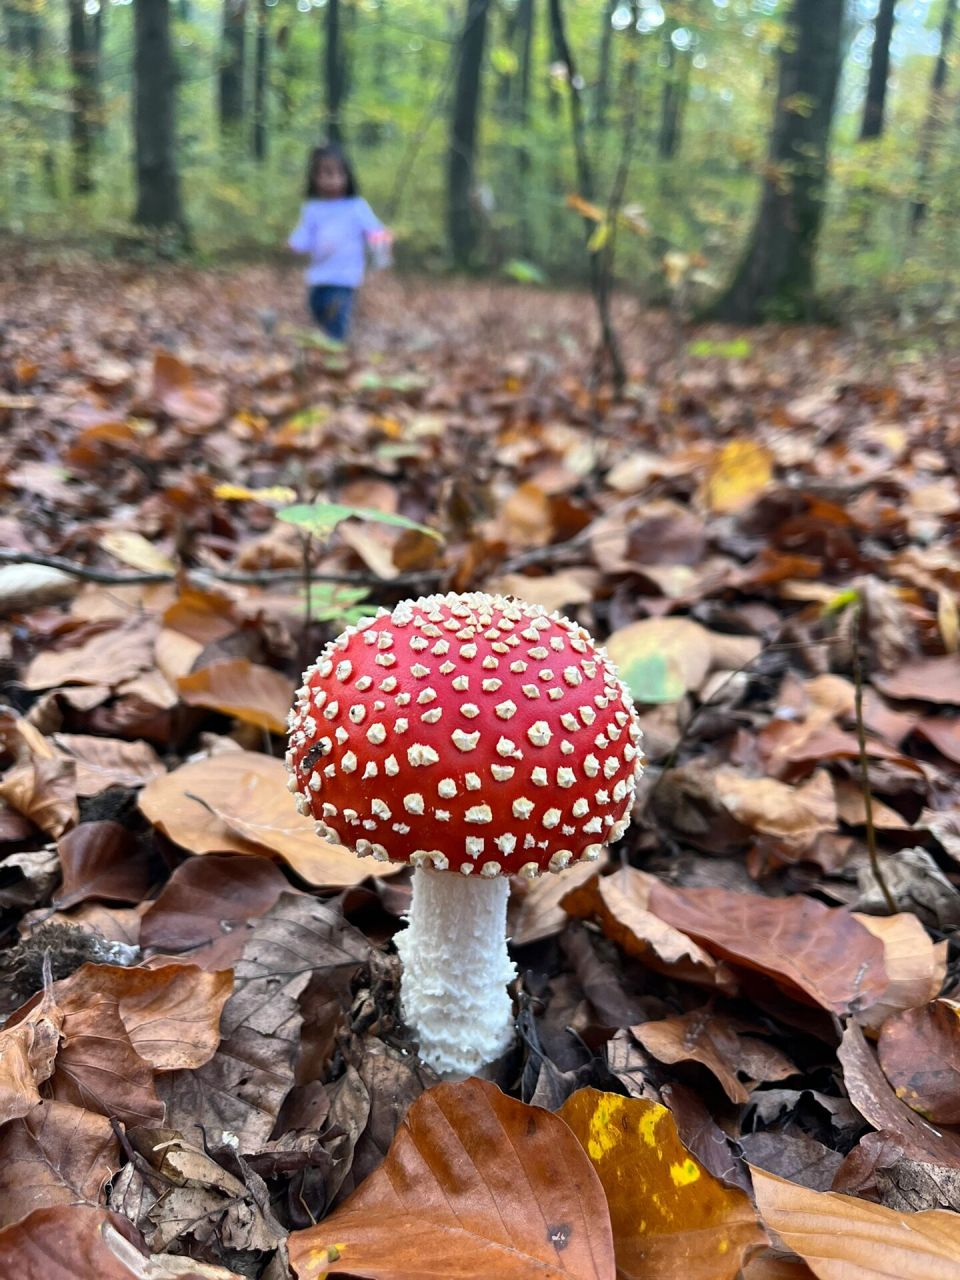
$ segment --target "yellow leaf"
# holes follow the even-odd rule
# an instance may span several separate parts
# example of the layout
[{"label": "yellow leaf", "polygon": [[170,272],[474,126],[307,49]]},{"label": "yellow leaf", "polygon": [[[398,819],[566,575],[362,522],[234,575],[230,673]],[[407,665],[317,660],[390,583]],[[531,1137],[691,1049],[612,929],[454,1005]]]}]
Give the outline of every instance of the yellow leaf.
[{"label": "yellow leaf", "polygon": [[587,1152],[606,1193],[613,1231],[618,1276],[639,1280],[662,1280],[683,1275],[684,1280],[735,1280],[747,1255],[766,1240],[750,1201],[743,1191],[722,1185],[681,1143],[671,1111],[659,1104],[584,1088],[571,1096],[558,1113]]},{"label": "yellow leaf", "polygon": [[710,511],[719,514],[730,514],[741,510],[750,504],[763,490],[771,480],[773,468],[773,457],[767,449],[751,441],[731,441],[722,449],[712,465],[704,486],[703,496]]},{"label": "yellow leaf", "polygon": [[123,530],[111,530],[100,537],[100,546],[121,562],[140,571],[150,573],[176,573],[176,566],[168,556],[139,533]]},{"label": "yellow leaf", "polygon": [[227,483],[223,483],[216,486],[214,490],[214,496],[221,499],[242,501],[249,500],[269,504],[286,504],[294,502],[297,496],[296,491],[286,486],[275,486],[257,489],[251,489],[245,486]]},{"label": "yellow leaf", "polygon": [[595,253],[600,252],[609,239],[611,227],[608,221],[604,220],[599,222],[589,239],[587,243],[587,250],[591,253]]},{"label": "yellow leaf", "polygon": [[571,193],[566,198],[567,207],[571,208],[585,218],[599,223],[604,220],[605,215],[602,209],[575,193]]}]

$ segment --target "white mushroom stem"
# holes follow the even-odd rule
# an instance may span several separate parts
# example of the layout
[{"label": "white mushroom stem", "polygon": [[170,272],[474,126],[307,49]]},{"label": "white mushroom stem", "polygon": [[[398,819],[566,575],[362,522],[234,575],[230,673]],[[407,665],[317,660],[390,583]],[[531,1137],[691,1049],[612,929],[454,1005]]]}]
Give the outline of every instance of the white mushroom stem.
[{"label": "white mushroom stem", "polygon": [[401,998],[405,1019],[419,1037],[421,1058],[444,1078],[469,1076],[504,1053],[514,1037],[513,1005],[505,987],[517,974],[506,948],[506,913],[510,881],[505,875],[486,878],[420,867],[414,871],[409,926],[394,938],[403,964]]}]

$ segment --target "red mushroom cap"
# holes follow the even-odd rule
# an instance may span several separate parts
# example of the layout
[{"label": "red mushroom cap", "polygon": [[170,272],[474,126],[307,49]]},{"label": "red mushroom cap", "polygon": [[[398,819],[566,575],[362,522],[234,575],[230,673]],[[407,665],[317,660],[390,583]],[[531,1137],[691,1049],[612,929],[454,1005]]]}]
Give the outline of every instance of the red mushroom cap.
[{"label": "red mushroom cap", "polygon": [[288,766],[299,809],[316,817],[319,833],[375,857],[489,876],[559,870],[576,858],[593,859],[626,829],[640,765],[640,731],[630,696],[604,653],[580,625],[515,599],[470,592],[407,601],[349,629],[329,644],[306,674],[291,716]]}]

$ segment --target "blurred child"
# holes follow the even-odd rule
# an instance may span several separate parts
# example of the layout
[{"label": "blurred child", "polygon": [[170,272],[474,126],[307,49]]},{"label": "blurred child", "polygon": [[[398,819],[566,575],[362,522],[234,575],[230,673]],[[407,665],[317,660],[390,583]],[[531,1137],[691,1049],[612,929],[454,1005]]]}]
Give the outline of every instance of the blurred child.
[{"label": "blurred child", "polygon": [[373,213],[366,201],[359,196],[353,172],[339,148],[333,145],[314,147],[308,164],[305,202],[302,207],[299,221],[288,241],[291,250],[311,257],[305,274],[310,312],[329,337],[341,342],[347,339],[355,293],[364,278],[365,250],[369,246],[377,266],[390,266],[391,235]]}]

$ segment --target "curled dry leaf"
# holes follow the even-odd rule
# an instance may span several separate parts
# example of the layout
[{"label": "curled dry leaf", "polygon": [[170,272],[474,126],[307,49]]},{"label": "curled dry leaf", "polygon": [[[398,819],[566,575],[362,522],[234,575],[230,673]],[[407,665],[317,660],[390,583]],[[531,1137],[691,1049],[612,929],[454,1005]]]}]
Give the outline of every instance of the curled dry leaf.
[{"label": "curled dry leaf", "polygon": [[[730,971],[690,938],[647,909],[653,878],[631,867],[622,867],[609,876],[593,875],[584,883],[570,889],[562,896],[561,906],[568,915],[576,918],[597,920],[606,936],[617,943],[625,953],[639,959],[650,968],[671,977],[731,992],[735,989],[735,981]],[[551,877],[556,880],[566,881],[564,877]]]},{"label": "curled dry leaf", "polygon": [[412,1103],[384,1162],[338,1210],[316,1227],[290,1235],[290,1258],[299,1280],[317,1280],[333,1268],[377,1280],[472,1280],[481,1274],[503,1280],[612,1280],[615,1270],[609,1217],[601,1185],[571,1130],[555,1115],[508,1098],[489,1082],[473,1079],[456,1084],[441,1084]]},{"label": "curled dry leaf", "polygon": [[754,831],[774,837],[794,856],[807,851],[820,833],[837,830],[837,809],[830,777],[826,770],[818,770],[804,785],[793,787],[769,777],[749,778],[728,767],[713,770],[713,779],[721,802],[734,819]]},{"label": "curled dry leaf", "polygon": [[21,1022],[0,1030],[0,1124],[26,1115],[40,1099],[38,1087],[52,1076],[63,1020],[63,1015],[51,992],[45,994]]},{"label": "curled dry leaf", "polygon": [[95,1204],[99,1202],[103,1186],[120,1166],[119,1145],[109,1119],[92,1111],[58,1101],[46,1101],[36,1105],[21,1118],[0,1129],[0,1227],[9,1226],[36,1210],[57,1205]]},{"label": "curled dry leaf", "polygon": [[277,734],[286,733],[288,711],[292,703],[294,687],[293,682],[274,670],[241,657],[217,662],[177,679],[176,686],[181,698],[187,705],[208,708]]},{"label": "curled dry leaf", "polygon": [[65,759],[36,757],[9,770],[0,781],[0,800],[28,819],[47,834],[55,838],[77,822],[79,815],[77,796],[75,765]]},{"label": "curled dry leaf", "polygon": [[286,786],[286,771],[282,761],[256,752],[231,752],[184,765],[149,784],[140,795],[139,804],[148,819],[176,843],[196,854],[210,853],[273,854],[287,863],[305,880],[314,886],[339,887],[355,884],[367,876],[395,874],[399,866],[364,859],[315,835],[313,822],[297,813]]},{"label": "curled dry leaf", "polygon": [[887,1019],[880,1032],[877,1048],[881,1067],[897,1096],[913,1110],[938,1125],[957,1125],[960,1121],[960,1005],[953,1001],[941,999],[917,1008],[908,1009]]},{"label": "curled dry leaf", "polygon": [[792,1249],[807,1261],[819,1280],[957,1280],[960,1275],[960,1214],[939,1210],[908,1214],[834,1192],[819,1192],[802,1187],[757,1168],[751,1168],[755,1193],[762,1219]]},{"label": "curled dry leaf", "polygon": [[960,1133],[936,1128],[910,1108],[894,1093],[862,1031],[853,1022],[846,1027],[838,1053],[848,1096],[857,1110],[875,1129],[886,1132],[895,1137],[908,1158],[960,1168]]},{"label": "curled dry leaf", "polygon": [[571,1095],[558,1114],[573,1131],[596,1170],[606,1194],[613,1231],[618,1276],[623,1280],[735,1280],[746,1257],[767,1240],[745,1192],[722,1185],[681,1144],[671,1113],[658,1103],[585,1089]]},{"label": "curled dry leaf", "polygon": [[746,1103],[751,1095],[739,1077],[745,1077],[751,1084],[784,1079],[797,1072],[796,1066],[774,1046],[746,1033],[751,1029],[737,1020],[703,1009],[681,1015],[647,1022],[630,1028],[632,1034],[658,1061],[670,1064],[686,1061],[698,1061],[714,1074],[733,1103]]},{"label": "curled dry leaf", "polygon": [[816,900],[801,896],[776,900],[719,889],[674,889],[658,883],[650,894],[650,911],[689,935],[716,956],[767,975],[791,995],[811,1001],[835,1013],[848,1014],[868,1006],[881,996],[887,984],[881,943],[843,908],[828,908]]},{"label": "curled dry leaf", "polygon": [[881,940],[884,950],[884,965],[888,978],[888,983],[879,1000],[858,1014],[858,1022],[869,1030],[878,1031],[887,1017],[900,1010],[927,1004],[940,992],[946,974],[947,942],[933,943],[926,930],[914,914],[902,912],[892,916],[874,916],[853,912],[855,919]]}]

